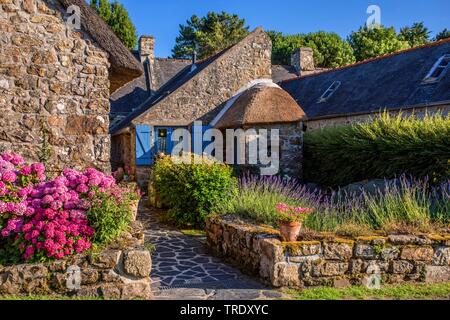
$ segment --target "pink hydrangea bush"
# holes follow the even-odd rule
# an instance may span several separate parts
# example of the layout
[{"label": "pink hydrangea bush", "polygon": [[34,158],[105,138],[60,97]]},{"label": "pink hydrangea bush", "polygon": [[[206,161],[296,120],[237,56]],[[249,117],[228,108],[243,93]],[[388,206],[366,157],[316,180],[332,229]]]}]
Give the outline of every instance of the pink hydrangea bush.
[{"label": "pink hydrangea bush", "polygon": [[95,231],[93,226],[99,225],[88,219],[88,212],[101,205],[101,199],[113,199],[115,204],[121,205],[127,195],[126,191],[118,186],[114,178],[92,168],[82,172],[66,168],[61,175],[50,181],[45,181],[45,166],[41,164],[34,164],[28,167],[19,155],[11,154],[2,154],[0,159],[0,239],[0,252],[2,245],[8,247],[6,251],[20,254],[22,259],[28,261],[44,261],[50,259],[60,259],[90,249],[94,239]]},{"label": "pink hydrangea bush", "polygon": [[21,217],[25,215],[30,215],[32,209],[27,207],[27,198],[33,189],[33,184],[45,180],[45,165],[37,163],[30,166],[26,165],[21,155],[6,153],[0,155],[0,228],[2,236],[6,236],[10,231],[19,229]]},{"label": "pink hydrangea bush", "polygon": [[28,199],[28,207],[32,208],[33,214],[25,218],[21,229],[16,238],[16,243],[25,260],[45,260],[51,258],[61,259],[66,256],[85,251],[91,247],[91,239],[95,231],[89,225],[85,212],[89,207],[89,202],[81,198],[79,193],[69,187],[69,182],[64,176],[60,176],[51,181],[39,184],[35,186]]}]

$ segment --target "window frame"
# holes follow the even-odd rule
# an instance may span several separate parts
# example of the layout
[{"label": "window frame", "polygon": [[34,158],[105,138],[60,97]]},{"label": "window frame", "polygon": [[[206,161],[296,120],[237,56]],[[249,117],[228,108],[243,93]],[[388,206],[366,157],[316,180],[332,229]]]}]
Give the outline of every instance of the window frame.
[{"label": "window frame", "polygon": [[325,91],[319,99],[318,99],[317,103],[321,103],[325,102],[332,97],[337,90],[341,87],[342,83],[341,81],[334,81]]},{"label": "window frame", "polygon": [[[450,52],[449,54],[445,54],[439,58],[428,73],[423,80],[423,83],[427,84],[428,83],[432,83],[439,82],[447,72],[450,65]],[[443,69],[441,73],[436,77],[433,77],[433,75],[439,68]],[[446,65],[441,65],[444,60],[448,61]]]}]

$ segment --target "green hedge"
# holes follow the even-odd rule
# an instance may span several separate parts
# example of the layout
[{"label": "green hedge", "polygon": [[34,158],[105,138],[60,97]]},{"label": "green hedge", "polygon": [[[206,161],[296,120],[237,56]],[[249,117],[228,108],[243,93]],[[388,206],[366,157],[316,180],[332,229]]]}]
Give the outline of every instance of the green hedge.
[{"label": "green hedge", "polygon": [[369,179],[382,178],[391,178],[404,173],[419,177],[428,176],[436,182],[449,176],[450,150],[450,116],[435,115],[426,117],[421,120],[411,116],[398,115],[394,117],[384,113],[369,123],[332,127],[306,132],[304,141],[305,157],[304,177],[306,181],[318,183],[324,186],[332,186],[345,185]]},{"label": "green hedge", "polygon": [[[167,156],[157,160],[154,169],[151,182],[154,186],[164,205],[169,207],[169,218],[179,225],[186,226],[197,226],[201,227],[204,225],[206,216],[213,212],[223,202],[229,200],[237,191],[237,181],[233,174],[232,168],[226,165],[206,160],[199,164],[179,162],[174,162],[172,157]],[[192,159],[190,155],[186,156]]]}]

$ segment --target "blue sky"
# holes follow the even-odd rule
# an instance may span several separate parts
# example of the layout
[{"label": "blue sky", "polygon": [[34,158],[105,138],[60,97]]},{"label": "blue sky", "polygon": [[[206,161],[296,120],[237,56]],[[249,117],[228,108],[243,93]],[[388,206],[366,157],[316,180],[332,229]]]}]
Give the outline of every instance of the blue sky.
[{"label": "blue sky", "polygon": [[299,0],[120,0],[128,10],[139,34],[154,35],[156,39],[156,45],[155,52],[157,57],[165,57],[170,56],[178,31],[179,24],[184,24],[188,18],[194,14],[201,16],[210,11],[226,11],[230,13],[235,13],[246,20],[251,29],[261,25],[265,30],[275,30],[287,33],[310,32],[322,30],[335,32],[344,37],[364,24],[368,17],[366,10],[369,5],[375,4],[381,8],[381,21],[383,25],[399,28],[417,21],[424,21],[426,26],[435,34],[445,28],[450,29],[450,0],[374,0],[370,1],[362,0],[311,0],[307,1]]}]

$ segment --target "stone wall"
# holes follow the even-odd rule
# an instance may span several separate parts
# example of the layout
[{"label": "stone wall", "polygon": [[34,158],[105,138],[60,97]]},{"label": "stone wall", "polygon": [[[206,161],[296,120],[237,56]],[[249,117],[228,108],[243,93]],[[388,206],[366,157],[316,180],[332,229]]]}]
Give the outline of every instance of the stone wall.
[{"label": "stone wall", "polygon": [[109,122],[109,85],[108,72],[109,64],[107,54],[91,41],[85,32],[72,32],[67,28],[63,19],[65,11],[56,0],[0,0],[0,109],[2,113],[0,120],[0,148],[18,152],[31,161],[38,160],[44,136],[41,131],[48,130],[48,141],[51,151],[51,156],[48,161],[51,170],[59,171],[66,166],[82,169],[90,166],[94,166],[104,171],[109,171],[110,141],[108,132]]},{"label": "stone wall", "polygon": [[262,281],[275,287],[284,287],[299,288],[311,286],[332,286],[336,287],[367,284],[373,275],[380,275],[381,283],[424,282],[450,282],[450,234],[440,235],[423,235],[419,236],[397,235],[366,237],[351,239],[340,239],[326,234],[314,241],[280,243],[278,231],[248,224],[231,217],[212,217],[207,222],[207,245],[213,252],[228,259],[249,274],[259,277]]},{"label": "stone wall", "polygon": [[[81,254],[65,260],[61,260],[46,264],[28,264],[0,267],[0,295],[45,295],[91,297],[102,297],[106,299],[148,299],[152,298],[150,284],[151,260],[150,252],[144,246],[144,236],[140,223],[135,222],[131,232],[125,234],[116,243],[97,253]],[[80,282],[76,282],[77,276]]]},{"label": "stone wall", "polygon": [[[341,125],[347,125],[353,123],[362,123],[370,121],[372,118],[377,116],[377,114],[364,114],[360,115],[356,114],[354,115],[333,117],[333,118],[316,119],[312,119],[307,121],[307,126],[308,130],[324,128],[325,127]],[[406,116],[410,115],[414,112],[415,115],[419,118],[423,118],[427,112],[428,114],[441,113],[445,115],[450,114],[450,105],[443,105],[441,106],[430,107],[424,108],[419,108],[408,110],[404,110],[403,113]],[[398,114],[398,111],[393,111],[389,113],[394,116]]]},{"label": "stone wall", "polygon": [[119,167],[123,167],[126,165],[131,166],[135,166],[135,151],[132,147],[132,139],[135,139],[134,132],[130,130],[129,132],[125,132],[117,135],[113,135],[111,138],[111,163],[113,172]]},{"label": "stone wall", "polygon": [[[297,123],[285,123],[266,125],[259,125],[243,128],[243,130],[255,130],[257,135],[261,129],[266,130],[270,137],[271,130],[279,130],[279,170],[278,174],[291,176],[292,177],[302,177],[303,143],[303,125],[302,121]],[[246,163],[245,167],[249,166],[250,156],[249,152],[252,141],[255,138],[251,135],[247,134],[245,141]],[[224,146],[224,161],[226,160],[227,142]],[[251,165],[251,167],[269,167],[266,165],[259,164],[255,165]],[[221,130],[224,137],[226,137],[226,130]],[[268,143],[268,148],[272,148],[273,146]]]}]

